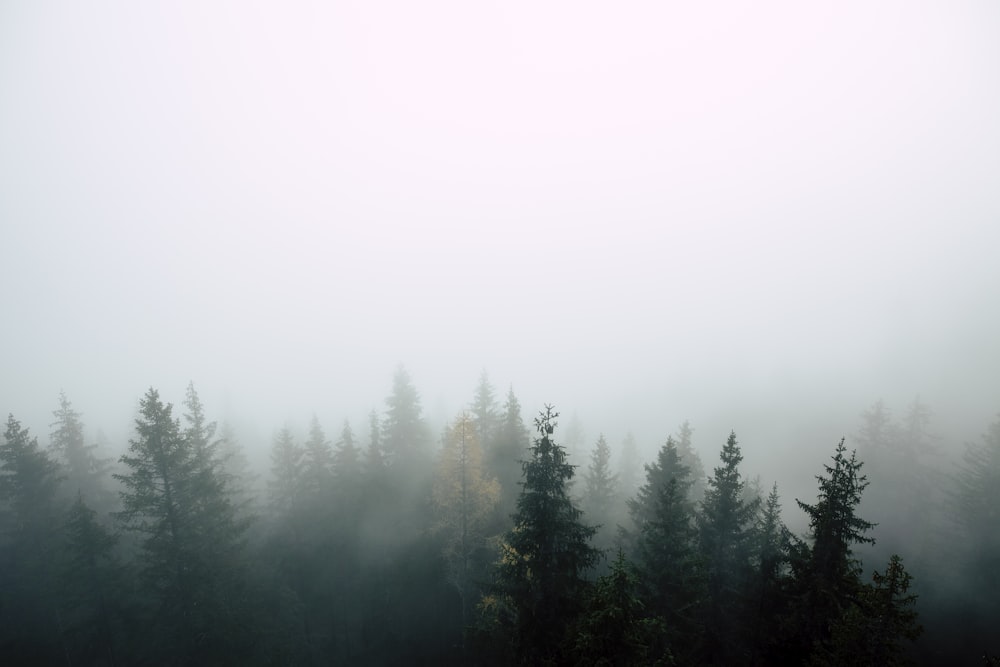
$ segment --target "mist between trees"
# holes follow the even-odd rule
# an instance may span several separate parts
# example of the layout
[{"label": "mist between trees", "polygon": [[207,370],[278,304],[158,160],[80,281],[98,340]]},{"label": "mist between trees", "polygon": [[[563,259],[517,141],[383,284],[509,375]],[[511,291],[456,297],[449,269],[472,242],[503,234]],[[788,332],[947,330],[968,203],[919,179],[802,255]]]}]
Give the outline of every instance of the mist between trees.
[{"label": "mist between trees", "polygon": [[954,458],[934,432],[931,409],[917,400],[896,415],[880,401],[858,411],[860,416],[814,465],[814,495],[786,499],[778,470],[747,474],[738,432],[721,442],[698,442],[696,424],[666,425],[654,457],[644,461],[634,436],[582,443],[575,424],[563,429],[554,406],[524,409],[513,390],[498,392],[484,371],[465,408],[435,434],[423,416],[419,391],[401,366],[381,410],[373,410],[365,424],[322,424],[314,417],[301,438],[291,424],[275,426],[267,469],[254,468],[233,426],[216,423],[191,384],[178,408],[152,388],[141,398],[128,445],[119,449],[87,438],[83,418],[66,395],[58,395],[46,446],[11,414],[0,449],[0,663],[6,665],[511,665],[792,665],[997,664],[1000,617],[1000,420],[983,425],[983,437]]}]

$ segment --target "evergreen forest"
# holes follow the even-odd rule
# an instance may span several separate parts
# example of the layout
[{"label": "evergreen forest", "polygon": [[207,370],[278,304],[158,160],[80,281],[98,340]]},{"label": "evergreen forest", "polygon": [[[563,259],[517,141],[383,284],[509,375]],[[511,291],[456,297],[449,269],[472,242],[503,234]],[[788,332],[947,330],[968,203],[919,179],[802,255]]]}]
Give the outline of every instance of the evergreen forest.
[{"label": "evergreen forest", "polygon": [[1000,420],[981,425],[982,437],[951,458],[934,433],[930,407],[916,400],[896,415],[882,401],[858,409],[859,419],[824,446],[829,454],[815,463],[812,495],[787,498],[778,480],[744,470],[744,443],[735,431],[723,442],[699,442],[696,423],[665,424],[653,457],[643,461],[634,436],[597,437],[576,454],[564,445],[570,434],[554,405],[522,406],[512,389],[500,393],[484,371],[463,409],[437,432],[424,415],[420,393],[405,368],[397,368],[387,396],[363,423],[276,425],[264,465],[257,465],[233,426],[216,420],[195,389],[151,388],[140,399],[127,443],[99,445],[67,394],[54,396],[51,425],[33,428],[9,415],[0,446],[0,665],[814,665],[999,664],[1000,645]]}]

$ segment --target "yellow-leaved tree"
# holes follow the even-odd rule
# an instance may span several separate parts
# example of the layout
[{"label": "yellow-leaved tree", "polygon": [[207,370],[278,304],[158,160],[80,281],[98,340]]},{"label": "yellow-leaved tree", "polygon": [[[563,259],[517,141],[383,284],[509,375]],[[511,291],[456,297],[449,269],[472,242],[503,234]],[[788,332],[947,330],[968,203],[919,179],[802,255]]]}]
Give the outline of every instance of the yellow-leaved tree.
[{"label": "yellow-leaved tree", "polygon": [[489,517],[499,501],[500,487],[498,482],[484,473],[482,462],[482,453],[474,420],[463,411],[446,429],[433,484],[433,500],[437,510],[438,524],[444,543],[444,554],[449,579],[461,598],[463,627],[467,626],[467,617],[470,601],[477,599],[477,591],[473,590],[473,581],[483,579],[478,575],[488,564],[494,552],[487,547],[486,527]]}]

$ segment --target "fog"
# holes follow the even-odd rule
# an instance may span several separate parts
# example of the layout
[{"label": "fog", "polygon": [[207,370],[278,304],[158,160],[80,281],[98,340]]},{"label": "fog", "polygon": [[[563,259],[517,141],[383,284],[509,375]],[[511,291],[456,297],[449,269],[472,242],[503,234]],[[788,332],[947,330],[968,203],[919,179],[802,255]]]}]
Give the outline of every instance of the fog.
[{"label": "fog", "polygon": [[788,485],[787,501],[814,488],[812,476],[840,438],[856,434],[861,412],[880,398],[900,413],[917,397],[934,410],[933,428],[951,455],[981,434],[1000,408],[1000,261],[1000,8],[993,2],[766,4],[538,2],[295,2],[131,3],[5,2],[0,9],[0,405],[45,438],[62,390],[82,414],[91,439],[100,428],[118,454],[127,444],[140,398],[151,385],[178,405],[192,380],[213,419],[231,422],[261,462],[282,425],[304,434],[314,414],[332,434],[346,418],[363,435],[370,410],[382,412],[399,364],[412,376],[435,437],[469,402],[484,368],[501,397],[512,386],[528,420],[548,402],[579,422],[587,452],[602,431],[615,448],[632,431],[647,461],[685,419],[695,428],[697,448],[710,467],[731,429],[740,436],[749,472]]}]

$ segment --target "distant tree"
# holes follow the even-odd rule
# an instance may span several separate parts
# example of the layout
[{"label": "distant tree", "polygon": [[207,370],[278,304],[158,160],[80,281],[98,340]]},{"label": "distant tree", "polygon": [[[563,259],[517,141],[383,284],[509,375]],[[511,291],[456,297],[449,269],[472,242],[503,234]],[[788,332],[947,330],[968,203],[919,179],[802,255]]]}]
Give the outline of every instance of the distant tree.
[{"label": "distant tree", "polygon": [[385,460],[382,448],[381,439],[381,424],[377,412],[373,409],[369,415],[369,439],[367,447],[364,454],[364,462],[365,476],[370,477],[381,475],[385,467]]},{"label": "distant tree", "polygon": [[52,449],[63,468],[65,479],[64,485],[72,497],[81,492],[94,506],[106,511],[111,509],[112,497],[106,488],[105,483],[110,473],[110,463],[96,456],[97,444],[87,444],[80,414],[74,410],[71,403],[64,393],[60,391],[59,400],[59,409],[53,412],[56,421],[51,424],[50,441]]},{"label": "distant tree", "polygon": [[499,485],[496,480],[485,476],[482,463],[482,452],[478,438],[476,424],[470,416],[463,412],[446,430],[433,485],[433,499],[444,543],[444,554],[448,579],[459,594],[462,607],[462,627],[467,626],[467,617],[473,596],[475,578],[482,579],[482,570],[485,563],[487,519],[499,500]]},{"label": "distant tree", "polygon": [[[963,455],[951,490],[950,503],[954,530],[948,555],[958,571],[958,584],[962,593],[962,606],[974,610],[961,633],[970,641],[990,637],[1000,625],[1000,598],[997,594],[981,595],[985,591],[1000,591],[1000,414],[995,421],[989,425],[979,442],[965,443]],[[993,641],[989,649],[996,650],[997,642]]]},{"label": "distant tree", "polygon": [[304,453],[301,447],[295,443],[294,438],[289,428],[285,426],[274,437],[271,452],[271,480],[269,485],[272,508],[279,514],[288,512],[299,503],[303,473],[303,459]]},{"label": "distant tree", "polygon": [[747,595],[751,569],[753,524],[760,502],[759,496],[747,501],[744,495],[746,484],[738,470],[743,457],[734,432],[729,435],[720,455],[721,465],[716,467],[707,487],[698,517],[699,542],[705,568],[706,596],[703,606],[706,633],[705,662],[713,664],[745,663],[749,656],[748,638],[744,634],[743,620],[748,617],[752,608]]},{"label": "distant tree", "polygon": [[791,561],[795,599],[792,603],[790,625],[795,629],[788,648],[798,660],[804,660],[817,647],[831,640],[831,629],[861,593],[860,564],[852,553],[854,545],[873,543],[874,539],[866,535],[875,525],[857,516],[856,511],[868,482],[866,477],[859,472],[863,465],[853,451],[848,457],[843,438],[836,448],[832,465],[824,465],[826,475],[817,476],[820,494],[815,505],[796,500],[798,505],[808,516],[810,544],[800,543],[795,547]]},{"label": "distant tree", "polygon": [[304,446],[302,479],[303,491],[312,501],[321,503],[327,499],[331,490],[333,475],[332,471],[334,455],[333,450],[317,417],[314,415],[310,422],[309,433]]},{"label": "distant tree", "polygon": [[630,431],[623,440],[620,453],[618,467],[618,475],[622,497],[631,497],[637,490],[641,482],[642,464],[639,456],[635,438]]},{"label": "distant tree", "polygon": [[523,482],[514,517],[514,528],[507,535],[501,549],[501,557],[496,576],[497,592],[509,614],[498,619],[499,629],[509,640],[514,659],[521,664],[544,664],[555,661],[571,639],[568,634],[582,608],[588,586],[584,575],[599,557],[599,552],[588,543],[596,530],[580,522],[582,513],[572,502],[566,486],[574,473],[573,467],[566,462],[566,452],[552,439],[558,414],[549,405],[534,422],[539,435],[530,449],[530,458],[523,463]]},{"label": "distant tree", "polygon": [[700,456],[693,447],[692,442],[693,429],[686,420],[680,427],[675,438],[679,457],[682,463],[690,469],[691,486],[689,491],[691,499],[697,504],[701,502],[705,495],[707,479],[704,466]]},{"label": "distant tree", "polygon": [[414,465],[421,468],[428,459],[430,442],[430,432],[423,418],[419,394],[413,384],[408,373],[403,366],[399,366],[394,373],[392,393],[386,398],[387,410],[382,424],[383,448],[390,465],[400,465],[412,475]]},{"label": "distant tree", "polygon": [[522,471],[521,462],[527,457],[530,440],[530,435],[522,417],[520,404],[511,387],[507,394],[499,427],[499,432],[493,446],[486,452],[485,467],[489,474],[498,480],[501,490],[501,497],[498,509],[500,517],[499,524],[503,527],[497,532],[506,531],[509,527],[509,517],[515,511]]},{"label": "distant tree", "polygon": [[352,480],[357,481],[361,473],[361,452],[355,440],[354,434],[349,422],[345,419],[340,437],[335,446],[333,454],[333,466],[335,482],[338,489]]},{"label": "distant tree", "polygon": [[610,463],[611,451],[603,434],[601,434],[592,452],[590,464],[584,476],[583,496],[579,504],[586,520],[597,527],[594,543],[597,548],[606,554],[611,549],[617,534],[617,524],[622,518],[617,510],[618,500],[618,475],[612,473]]},{"label": "distant tree", "polygon": [[475,424],[478,440],[485,451],[492,447],[500,425],[501,416],[498,411],[494,388],[490,381],[485,368],[480,376],[470,408],[471,415]]}]

